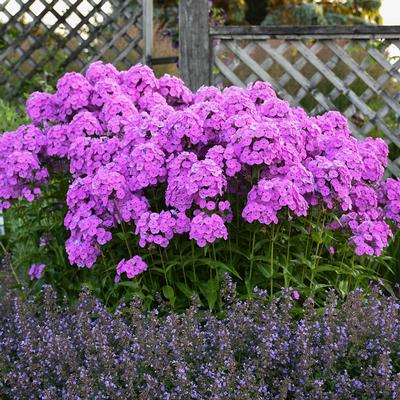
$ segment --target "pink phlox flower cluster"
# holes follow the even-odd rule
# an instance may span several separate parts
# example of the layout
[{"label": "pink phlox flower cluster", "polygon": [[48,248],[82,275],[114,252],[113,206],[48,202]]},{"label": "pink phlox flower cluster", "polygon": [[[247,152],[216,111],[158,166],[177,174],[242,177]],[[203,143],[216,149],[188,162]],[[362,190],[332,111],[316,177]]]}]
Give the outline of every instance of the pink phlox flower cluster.
[{"label": "pink phlox flower cluster", "polygon": [[6,132],[0,138],[0,179],[2,183],[0,190],[0,208],[5,209],[10,207],[10,200],[22,197],[29,201],[33,201],[41,192],[40,186],[47,183],[48,179],[48,171],[41,161],[41,157],[45,152],[47,141],[41,130],[31,125],[23,125],[14,132]]},{"label": "pink phlox flower cluster", "polygon": [[55,125],[48,127],[45,131],[46,136],[47,140],[47,152],[48,156],[53,157],[65,158],[68,153],[70,145],[69,134],[69,129],[68,125],[64,124]]},{"label": "pink phlox flower cluster", "polygon": [[228,236],[228,232],[223,219],[220,215],[214,213],[209,215],[202,211],[196,210],[193,218],[190,224],[189,238],[195,240],[199,247],[205,247],[209,243],[214,243],[216,240],[221,239],[227,240]]},{"label": "pink phlox flower cluster", "polygon": [[124,133],[126,126],[131,123],[135,115],[138,111],[133,102],[128,96],[124,95],[119,96],[110,98],[105,102],[100,115],[101,120],[104,124],[107,130],[112,134],[122,136]]},{"label": "pink phlox flower cluster", "polygon": [[168,105],[165,98],[157,92],[152,92],[147,94],[146,94],[139,98],[137,102],[135,103],[139,111],[151,112],[152,109],[156,106],[160,106],[164,107],[168,106]]},{"label": "pink phlox flower cluster", "polygon": [[194,200],[194,196],[188,192],[187,188],[188,176],[192,167],[198,160],[196,154],[189,152],[181,152],[177,157],[171,156],[167,162],[167,172],[168,170],[167,187],[165,197],[166,205],[174,207],[180,211],[184,211],[190,209]]},{"label": "pink phlox flower cluster", "polygon": [[194,163],[189,171],[186,188],[188,194],[193,197],[195,202],[202,208],[204,208],[208,199],[214,198],[222,195],[225,191],[227,184],[226,178],[221,168],[213,161],[209,159],[205,159]]},{"label": "pink phlox flower cluster", "polygon": [[366,254],[370,256],[374,255],[378,256],[381,255],[383,249],[388,246],[388,238],[392,236],[392,232],[389,226],[386,222],[379,220],[366,220],[351,229],[353,234],[349,240],[349,244],[355,246],[355,253],[359,256]]},{"label": "pink phlox flower cluster", "polygon": [[148,265],[145,263],[141,257],[136,255],[132,258],[128,260],[122,259],[118,264],[116,268],[116,273],[115,282],[119,282],[122,274],[125,273],[128,279],[131,279],[140,274],[144,272],[148,269]]},{"label": "pink phlox flower cluster", "polygon": [[233,152],[242,164],[251,165],[271,165],[273,162],[278,163],[282,158],[282,148],[279,142],[279,128],[276,124],[258,123],[254,122],[239,129],[231,136],[230,141],[227,146],[227,149],[232,148]]},{"label": "pink phlox flower cluster", "polygon": [[384,174],[384,170],[387,165],[388,161],[388,154],[389,152],[388,147],[385,142],[381,139],[366,138],[362,141],[358,142],[359,152],[362,158],[364,166],[362,169],[362,180],[372,183],[376,183],[382,180]]},{"label": "pink phlox flower cluster", "polygon": [[93,112],[85,111],[81,111],[73,117],[72,121],[69,124],[69,136],[68,138],[71,144],[76,138],[86,136],[93,137],[101,136],[105,134],[104,130],[99,120]]},{"label": "pink phlox flower cluster", "polygon": [[350,196],[352,204],[352,209],[358,213],[363,214],[367,214],[373,219],[379,218],[380,213],[378,207],[378,199],[377,192],[373,188],[361,183],[351,189]]},{"label": "pink phlox flower cluster", "polygon": [[214,101],[206,101],[193,104],[190,108],[200,119],[204,137],[206,138],[205,143],[212,144],[220,142],[221,133],[225,122],[225,114],[221,104]]},{"label": "pink phlox flower cluster", "polygon": [[[193,145],[200,143],[206,144],[208,140],[207,136],[203,129],[202,122],[199,116],[195,113],[189,108],[188,109],[176,112],[170,115],[168,122],[168,130],[170,133],[171,140],[178,140],[182,147],[182,141],[185,137],[188,146]],[[176,149],[181,152],[184,149],[181,147]]]},{"label": "pink phlox flower cluster", "polygon": [[136,145],[130,153],[123,153],[117,158],[116,162],[119,166],[120,170],[127,176],[127,181],[130,189],[135,191],[141,189],[154,185],[160,182],[164,182],[167,174],[165,163],[166,165],[165,155],[159,146],[153,143],[150,142]]},{"label": "pink phlox flower cluster", "polygon": [[[67,204],[69,208],[64,222],[67,229],[71,231],[71,236],[67,242],[67,250],[70,262],[79,266],[91,267],[94,263],[100,253],[99,246],[103,245],[112,239],[112,235],[109,230],[119,222],[122,217],[118,207],[126,198],[129,203],[133,200],[132,195],[126,192],[127,186],[125,179],[121,174],[102,166],[94,175],[76,179],[70,186],[67,196]],[[129,219],[132,214],[132,207],[128,207],[124,212],[125,219]],[[137,202],[143,208],[142,202]]]},{"label": "pink phlox flower cluster", "polygon": [[400,229],[400,179],[394,179],[390,178],[380,187],[379,194],[379,201],[382,206],[384,211],[385,217],[393,221],[396,226]]},{"label": "pink phlox flower cluster", "polygon": [[85,75],[86,79],[93,85],[94,85],[98,82],[106,79],[110,79],[116,81],[118,80],[119,73],[117,69],[111,64],[104,64],[100,61],[96,61],[91,64],[88,68]]},{"label": "pink phlox flower cluster", "polygon": [[314,175],[303,164],[299,163],[289,164],[283,166],[279,166],[273,165],[261,176],[270,179],[276,177],[289,180],[297,187],[301,195],[310,194],[314,193],[315,187],[315,182]]},{"label": "pink phlox flower cluster", "polygon": [[75,176],[93,175],[99,168],[113,161],[116,156],[119,155],[120,146],[120,142],[116,137],[111,138],[105,137],[97,138],[83,137],[79,137],[70,145],[68,153],[68,158],[70,161],[70,172]]},{"label": "pink phlox flower cluster", "polygon": [[217,87],[211,86],[212,87],[207,86],[203,86],[198,89],[196,93],[194,93],[193,102],[194,103],[213,101],[219,104],[223,101],[224,97],[222,93]]},{"label": "pink phlox flower cluster", "polygon": [[261,115],[265,117],[276,118],[283,118],[287,117],[290,112],[290,107],[287,101],[275,98],[267,98],[262,104],[258,105],[257,110]]},{"label": "pink phlox flower cluster", "polygon": [[273,178],[269,180],[263,178],[249,192],[246,205],[242,213],[242,217],[247,221],[251,223],[255,221],[268,225],[272,223],[278,224],[278,213],[282,208],[286,207],[298,216],[304,216],[307,214],[308,204],[304,197],[300,193],[298,187],[291,180],[282,178]]},{"label": "pink phlox flower cluster", "polygon": [[153,72],[149,67],[138,64],[129,69],[128,71],[121,72],[119,75],[119,81],[122,91],[130,98],[136,103],[139,99],[139,98],[145,95],[151,94],[159,90],[159,82],[155,76]]},{"label": "pink phlox flower cluster", "polygon": [[111,78],[105,78],[98,81],[94,84],[91,102],[94,105],[98,107],[102,107],[106,102],[110,101],[113,97],[120,96],[123,94],[122,90],[120,86],[117,81]]},{"label": "pink phlox flower cluster", "polygon": [[170,241],[176,233],[181,234],[189,231],[191,225],[190,220],[185,214],[184,212],[168,211],[163,210],[159,213],[151,212],[146,212],[141,215],[136,223],[136,229],[135,233],[140,236],[139,245],[144,248],[148,244],[154,243],[162,247],[167,247]]},{"label": "pink phlox flower cluster", "polygon": [[257,115],[255,104],[251,99],[246,89],[239,88],[239,87],[232,86],[224,89],[223,94],[222,92],[223,97],[222,102],[222,107],[225,111],[226,115],[233,116],[239,114],[244,114]]},{"label": "pink phlox flower cluster", "polygon": [[36,154],[39,156],[40,154],[45,152],[45,150],[47,143],[46,137],[40,129],[32,125],[21,125],[15,132],[15,137],[13,141],[12,146],[15,150],[26,150]]},{"label": "pink phlox flower cluster", "polygon": [[[351,191],[352,178],[351,173],[343,162],[336,160],[330,160],[322,156],[317,156],[313,159],[307,161],[306,166],[312,173],[315,179],[315,191],[320,194],[321,198],[328,208],[333,209],[338,204],[344,212],[351,208],[350,189]],[[312,204],[317,204],[317,200],[313,197]]]},{"label": "pink phlox flower cluster", "polygon": [[256,115],[246,114],[235,114],[231,115],[226,112],[226,119],[222,127],[220,140],[222,143],[220,144],[226,144],[232,142],[232,137],[239,129],[244,127],[253,125],[256,122],[260,122],[255,119]]},{"label": "pink phlox flower cluster", "polygon": [[189,109],[181,111],[170,112],[167,119],[165,126],[160,127],[158,133],[154,138],[154,142],[158,143],[163,150],[169,154],[182,152],[186,142],[189,147],[200,142],[206,142],[207,138],[202,129],[200,118]]},{"label": "pink phlox flower cluster", "polygon": [[75,112],[89,105],[92,92],[92,87],[85,77],[78,73],[72,72],[68,72],[61,78],[59,80],[57,84],[56,99],[56,104],[58,108],[57,113],[62,120],[66,120]]},{"label": "pink phlox flower cluster", "polygon": [[42,124],[46,124],[51,121],[54,122],[58,121],[58,108],[56,100],[56,96],[52,94],[39,92],[33,92],[27,101],[26,108],[26,112],[28,116],[31,120],[34,125],[39,126]]},{"label": "pink phlox flower cluster", "polygon": [[[375,255],[379,256],[384,248],[388,246],[388,239],[393,236],[393,234],[388,224],[384,220],[382,210],[378,208],[377,210],[370,209],[363,212],[362,209],[355,211],[351,211],[343,215],[338,222],[333,222],[327,227],[334,230],[340,229],[345,232],[350,230],[351,234],[349,241],[349,244],[355,247],[355,253],[360,256],[364,254],[371,255]],[[375,202],[375,200],[369,199],[370,203]]]},{"label": "pink phlox flower cluster", "polygon": [[[228,87],[222,91],[215,87],[202,87],[193,94],[179,78],[167,76],[157,79],[149,67],[136,65],[120,73],[114,66],[97,61],[88,67],[85,76],[74,72],[66,74],[59,80],[55,94],[34,92],[27,101],[27,113],[33,123],[0,136],[0,207],[8,208],[12,199],[23,198],[34,201],[48,181],[48,170],[68,168],[73,180],[67,195],[68,212],[64,224],[71,234],[66,244],[70,262],[83,267],[93,266],[104,244],[113,238],[111,232],[121,223],[133,223],[141,244],[167,246],[173,236],[188,233],[201,247],[227,237],[227,225],[233,216],[227,195],[248,196],[241,216],[248,222],[277,223],[279,219],[306,215],[310,207],[315,206],[332,209],[340,222],[332,225],[331,229],[341,229],[351,237],[350,244],[356,247],[357,254],[381,253],[391,234],[387,221],[400,225],[399,180],[384,180],[384,170],[387,165],[388,148],[383,140],[370,138],[359,140],[352,137],[346,118],[337,111],[310,118],[302,108],[292,108],[287,101],[278,99],[273,89],[265,82],[250,83],[247,88]],[[169,210],[152,213],[149,201],[157,191],[165,189],[162,195]]]},{"label": "pink phlox flower cluster", "polygon": [[272,99],[277,99],[276,93],[268,83],[260,81],[253,82],[255,83],[250,83],[247,87],[247,91],[251,100],[255,104],[257,108],[265,103],[265,101]]},{"label": "pink phlox flower cluster", "polygon": [[193,100],[193,93],[187,88],[182,80],[174,76],[173,77],[167,74],[159,79],[159,92],[166,100],[167,104],[175,108],[176,109],[180,109],[191,104]]}]

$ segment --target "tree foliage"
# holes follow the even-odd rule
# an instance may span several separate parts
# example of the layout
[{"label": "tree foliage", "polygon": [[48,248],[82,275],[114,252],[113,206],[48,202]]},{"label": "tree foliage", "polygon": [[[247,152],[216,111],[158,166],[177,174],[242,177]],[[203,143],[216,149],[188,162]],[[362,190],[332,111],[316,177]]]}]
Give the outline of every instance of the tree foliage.
[{"label": "tree foliage", "polygon": [[[342,25],[366,23],[380,24],[382,21],[379,11],[381,4],[381,0],[319,0],[315,1],[311,0],[213,0],[213,7],[223,8],[226,13],[228,24],[235,24],[242,23],[272,25]],[[178,1],[174,0],[167,0],[169,1],[159,3],[163,6],[167,5],[171,6]]]}]

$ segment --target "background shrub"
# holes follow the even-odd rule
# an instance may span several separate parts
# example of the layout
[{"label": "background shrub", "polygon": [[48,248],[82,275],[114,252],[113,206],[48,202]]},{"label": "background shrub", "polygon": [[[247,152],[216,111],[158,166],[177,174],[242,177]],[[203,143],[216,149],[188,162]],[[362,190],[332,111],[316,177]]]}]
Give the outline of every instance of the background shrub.
[{"label": "background shrub", "polygon": [[0,134],[1,134],[7,131],[11,131],[17,129],[17,127],[24,123],[28,121],[28,118],[26,117],[24,109],[15,105],[12,105],[7,102],[0,99]]}]

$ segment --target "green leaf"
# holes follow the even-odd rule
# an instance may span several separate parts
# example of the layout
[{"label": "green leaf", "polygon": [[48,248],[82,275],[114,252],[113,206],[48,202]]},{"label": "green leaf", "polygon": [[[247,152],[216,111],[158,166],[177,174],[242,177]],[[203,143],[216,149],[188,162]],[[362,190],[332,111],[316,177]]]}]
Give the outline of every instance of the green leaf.
[{"label": "green leaf", "polygon": [[182,282],[176,282],[176,285],[180,291],[184,294],[189,298],[191,298],[193,296],[193,292],[187,285]]},{"label": "green leaf", "polygon": [[231,273],[239,279],[243,279],[241,277],[234,267],[226,264],[220,261],[215,260],[206,258],[197,258],[199,259],[194,259],[190,262],[194,262],[193,261],[197,264],[203,264],[208,266],[212,268],[213,269],[219,269],[227,271]]},{"label": "green leaf", "polygon": [[140,291],[140,287],[137,282],[129,281],[122,281],[118,283],[118,286],[131,287],[129,288],[139,289]]},{"label": "green leaf", "polygon": [[271,242],[272,241],[268,238],[269,239],[265,239],[257,241],[257,242],[254,248],[254,252],[256,252],[261,249],[264,245]]},{"label": "green leaf", "polygon": [[124,241],[129,239],[131,234],[128,232],[117,232],[116,235],[118,238]]},{"label": "green leaf", "polygon": [[171,300],[175,297],[174,289],[170,286],[168,285],[164,285],[162,289],[164,295],[166,299]]},{"label": "green leaf", "polygon": [[167,285],[165,285],[164,287],[163,285],[162,291],[166,299],[171,303],[172,307],[176,306],[175,305],[176,298],[175,295],[174,290],[171,286]]},{"label": "green leaf", "polygon": [[215,278],[210,278],[207,283],[201,283],[199,284],[200,288],[200,290],[206,299],[210,310],[213,310],[218,297],[219,287],[218,289],[218,284]]},{"label": "green leaf", "polygon": [[314,241],[319,244],[322,244],[323,242],[323,238],[320,232],[313,232],[311,236],[313,241]]},{"label": "green leaf", "polygon": [[268,266],[264,264],[257,264],[257,267],[260,272],[265,278],[270,279],[271,277],[271,268]]}]

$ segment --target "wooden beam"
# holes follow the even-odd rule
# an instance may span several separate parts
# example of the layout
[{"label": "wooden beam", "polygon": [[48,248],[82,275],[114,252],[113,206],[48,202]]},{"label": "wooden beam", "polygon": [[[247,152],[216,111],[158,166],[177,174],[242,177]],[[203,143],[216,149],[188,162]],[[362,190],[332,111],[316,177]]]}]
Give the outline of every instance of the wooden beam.
[{"label": "wooden beam", "polygon": [[323,39],[346,38],[364,38],[368,39],[379,38],[400,38],[400,26],[386,26],[364,25],[357,25],[355,26],[222,26],[210,28],[210,36],[215,39],[231,39],[232,37],[239,38],[237,37],[252,39],[272,38],[285,39],[294,39],[304,37]]},{"label": "wooden beam", "polygon": [[186,85],[193,91],[197,90],[201,85],[210,85],[211,71],[211,52],[208,23],[208,0],[180,0],[179,5],[179,62],[180,74]]},{"label": "wooden beam", "polygon": [[142,58],[143,56],[142,62],[147,65],[151,65],[151,61],[153,46],[153,0],[142,0],[142,17],[143,47],[143,53]]}]

